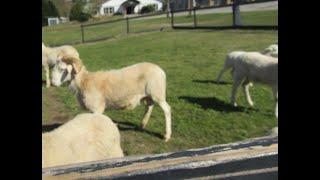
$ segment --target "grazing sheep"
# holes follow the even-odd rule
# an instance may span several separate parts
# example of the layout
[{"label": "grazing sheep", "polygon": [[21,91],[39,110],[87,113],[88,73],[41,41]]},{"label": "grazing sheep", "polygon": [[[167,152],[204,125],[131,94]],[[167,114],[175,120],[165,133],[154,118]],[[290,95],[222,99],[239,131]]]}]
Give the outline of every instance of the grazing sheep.
[{"label": "grazing sheep", "polygon": [[265,49],[261,52],[262,54],[274,57],[276,57],[277,59],[278,55],[278,46],[277,44],[273,44],[271,45]]},{"label": "grazing sheep", "polygon": [[237,106],[236,101],[236,93],[239,86],[242,83],[246,98],[247,101],[250,106],[254,106],[250,96],[249,90],[249,86],[250,82],[255,82],[265,84],[271,86],[276,103],[275,114],[278,119],[278,59],[273,57],[267,56],[257,52],[249,52],[245,53],[233,52],[227,55],[227,59],[234,59],[233,64],[233,83],[231,99],[231,103],[235,106]]},{"label": "grazing sheep", "polygon": [[73,56],[78,58],[79,56],[79,55],[76,49],[71,46],[66,46],[68,45],[53,48],[49,47],[46,47],[42,41],[42,65],[45,71],[46,75],[46,86],[49,87],[50,87],[50,76],[49,78],[50,71],[49,73],[50,67],[52,67],[56,63],[57,59],[59,53],[64,53],[68,55]]},{"label": "grazing sheep", "polygon": [[[216,80],[217,83],[219,83],[224,72],[233,67],[234,61],[238,60],[237,59],[237,56],[241,54],[248,53],[244,51],[234,51],[232,54],[228,55],[226,59],[223,67],[218,76]],[[249,86],[253,86],[253,85],[250,81]]]},{"label": "grazing sheep", "polygon": [[165,115],[166,127],[165,141],[169,140],[171,136],[171,109],[169,105],[166,101],[166,76],[164,71],[157,65],[150,63],[140,63],[117,70],[102,71],[94,72],[88,72],[80,59],[69,56],[61,56],[60,59],[53,70],[53,85],[58,86],[67,81],[71,81],[70,86],[68,86],[76,92],[78,101],[81,107],[88,109],[93,112],[98,113],[103,113],[105,109],[127,109],[132,110],[144,99],[146,103],[146,109],[144,117],[142,121],[142,128],[145,128],[149,120],[153,108],[154,102],[158,103],[162,109]]},{"label": "grazing sheep", "polygon": [[[248,53],[244,51],[234,51],[232,55],[233,56],[228,56],[225,61],[224,67],[223,67],[215,81],[219,83],[222,76],[224,72],[233,67],[233,64],[236,59],[237,61],[237,56],[241,54]],[[278,56],[278,46],[277,44],[273,44],[271,45],[262,51],[260,53],[265,55],[277,58]],[[252,83],[248,84],[251,86],[252,86]]]},{"label": "grazing sheep", "polygon": [[238,56],[242,54],[244,54],[247,52],[243,51],[235,51],[231,53],[230,53],[225,60],[225,61],[224,65],[216,79],[216,83],[217,82],[219,83],[222,76],[224,72],[233,67],[234,63],[234,61],[236,61]]},{"label": "grazing sheep", "polygon": [[50,132],[42,134],[42,168],[64,165],[84,162],[101,160],[111,158],[123,157],[123,152],[120,145],[120,134],[118,129],[111,119],[106,116],[99,114],[93,114],[85,113],[76,116],[76,117],[65,124]]}]

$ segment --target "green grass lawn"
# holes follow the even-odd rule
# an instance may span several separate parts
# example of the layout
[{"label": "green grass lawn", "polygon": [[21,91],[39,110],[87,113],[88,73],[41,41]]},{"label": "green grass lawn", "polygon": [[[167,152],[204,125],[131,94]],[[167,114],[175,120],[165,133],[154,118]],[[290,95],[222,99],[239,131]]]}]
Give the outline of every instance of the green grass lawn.
[{"label": "green grass lawn", "polygon": [[[73,24],[60,25],[49,27],[44,27],[42,30],[43,37],[43,41],[48,44],[70,44],[78,42],[81,42],[81,31],[79,23],[71,23]],[[110,24],[104,24],[95,26],[85,27],[84,30],[84,35],[86,40],[91,40],[98,39],[103,37],[126,36],[126,21],[123,21]],[[130,20],[129,24],[130,28],[130,33],[137,33],[147,31],[158,30],[162,27],[169,27],[171,23],[171,18],[167,19],[165,16],[161,18],[149,19],[138,19]],[[257,12],[241,12],[242,20],[244,25],[275,25],[279,22],[277,22],[278,11],[261,11]],[[197,14],[197,22],[198,26],[227,26],[232,25],[232,13],[220,13],[218,14]],[[174,20],[176,25],[185,24],[189,26],[193,24],[193,16],[177,16]],[[118,19],[121,17],[116,17],[113,19]]]},{"label": "green grass lawn", "polygon": [[[232,142],[248,138],[266,135],[270,129],[276,126],[276,119],[274,115],[274,102],[270,88],[256,84],[251,89],[252,98],[255,104],[254,108],[248,108],[242,89],[238,90],[238,102],[239,108],[232,108],[229,103],[232,79],[229,72],[225,73],[223,80],[229,83],[216,85],[213,81],[222,67],[226,54],[231,51],[238,50],[259,51],[278,40],[278,31],[251,30],[227,30],[223,31],[205,30],[173,30],[162,32],[157,31],[139,35],[75,46],[78,50],[81,58],[89,71],[119,68],[145,61],[157,64],[164,69],[167,75],[167,100],[172,109],[172,138],[167,144],[160,137],[165,131],[165,123],[163,113],[159,106],[155,106],[153,113],[145,131],[139,129],[144,114],[144,106],[140,106],[134,110],[106,110],[105,113],[118,124],[121,133],[122,147],[126,155],[131,155],[168,152],[203,147],[216,144]],[[63,118],[72,118],[77,114],[85,111],[80,109],[73,94],[65,87],[54,87],[49,89],[43,88],[43,107],[43,124]],[[55,37],[44,37],[47,40]]]}]

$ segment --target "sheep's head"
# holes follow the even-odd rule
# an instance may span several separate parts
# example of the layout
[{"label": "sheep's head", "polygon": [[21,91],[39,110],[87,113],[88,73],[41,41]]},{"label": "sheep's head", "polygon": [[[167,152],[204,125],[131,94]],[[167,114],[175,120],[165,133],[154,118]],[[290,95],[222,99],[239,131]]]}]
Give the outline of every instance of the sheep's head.
[{"label": "sheep's head", "polygon": [[278,46],[277,44],[273,44],[263,50],[261,53],[265,55],[274,56],[272,57],[277,57],[278,53]]},{"label": "sheep's head", "polygon": [[55,86],[59,86],[64,83],[69,81],[73,80],[73,77],[81,71],[83,67],[83,65],[80,59],[70,56],[68,56],[60,54],[59,56],[58,54],[57,62],[54,67],[52,71],[52,84]]}]

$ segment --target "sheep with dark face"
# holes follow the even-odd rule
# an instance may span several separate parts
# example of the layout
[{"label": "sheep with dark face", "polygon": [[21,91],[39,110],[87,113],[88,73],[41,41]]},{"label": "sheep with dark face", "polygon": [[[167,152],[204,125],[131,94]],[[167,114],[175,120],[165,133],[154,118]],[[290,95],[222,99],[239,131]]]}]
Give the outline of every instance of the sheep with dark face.
[{"label": "sheep with dark face", "polygon": [[76,49],[71,46],[66,46],[68,45],[57,47],[48,47],[43,44],[45,43],[42,43],[42,65],[45,71],[46,75],[46,86],[49,87],[50,87],[51,84],[50,79],[50,67],[54,66],[56,64],[58,56],[58,54],[62,53],[79,58],[79,55]]},{"label": "sheep with dark face", "polygon": [[120,134],[118,129],[111,119],[106,116],[99,114],[94,114],[86,113],[78,115],[73,119],[69,121],[65,124],[50,132],[42,134],[42,168],[85,162],[101,160],[113,158],[123,157],[123,152],[120,145]]},{"label": "sheep with dark face", "polygon": [[74,57],[62,55],[53,70],[53,77],[52,81],[53,85],[60,86],[62,83],[71,81],[69,87],[75,91],[79,104],[83,107],[95,113],[103,113],[105,109],[126,109],[133,110],[143,99],[146,103],[146,109],[144,117],[142,121],[142,126],[144,129],[149,120],[153,108],[154,102],[158,103],[162,109],[165,115],[166,127],[165,141],[169,140],[171,136],[171,109],[169,105],[166,101],[166,76],[164,71],[157,65],[150,63],[140,63],[117,70],[113,70],[93,72],[88,72],[80,59]]}]

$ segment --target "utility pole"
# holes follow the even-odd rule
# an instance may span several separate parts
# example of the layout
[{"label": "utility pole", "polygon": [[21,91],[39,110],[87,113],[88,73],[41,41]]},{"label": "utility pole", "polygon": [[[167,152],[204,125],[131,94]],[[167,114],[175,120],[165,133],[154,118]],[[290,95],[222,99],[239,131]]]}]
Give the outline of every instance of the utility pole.
[{"label": "utility pole", "polygon": [[169,18],[170,8],[170,0],[167,0],[167,18]]},{"label": "utility pole", "polygon": [[242,24],[241,20],[240,7],[239,0],[234,0],[233,3],[232,7],[233,13],[233,25],[234,27],[241,26]]}]

